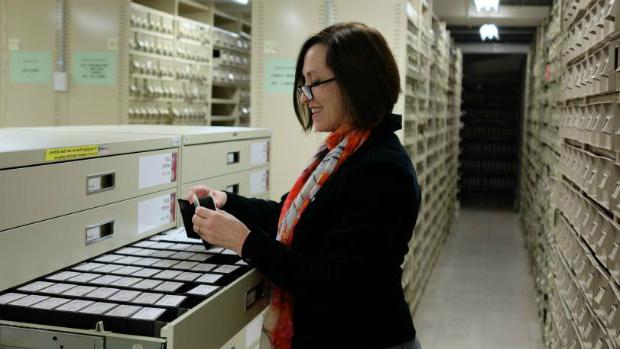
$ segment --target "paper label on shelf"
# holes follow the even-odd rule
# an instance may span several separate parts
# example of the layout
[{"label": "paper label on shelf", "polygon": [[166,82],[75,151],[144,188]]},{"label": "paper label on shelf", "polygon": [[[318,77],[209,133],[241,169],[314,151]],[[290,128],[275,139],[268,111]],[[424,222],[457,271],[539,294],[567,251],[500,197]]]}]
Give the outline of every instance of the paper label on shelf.
[{"label": "paper label on shelf", "polygon": [[174,221],[172,210],[174,210],[174,194],[167,194],[150,199],[138,202],[137,231],[138,235],[151,231]]},{"label": "paper label on shelf", "polygon": [[176,152],[174,153],[170,153],[146,156],[139,157],[139,189],[142,189],[155,186],[172,183],[176,180]]},{"label": "paper label on shelf", "polygon": [[276,41],[270,40],[265,40],[263,50],[265,54],[276,54],[278,50],[278,44]]},{"label": "paper label on shelf", "polygon": [[47,84],[52,82],[52,55],[50,51],[21,51],[15,50],[10,52],[10,77],[12,83],[29,84]]},{"label": "paper label on shelf", "polygon": [[8,41],[9,51],[13,51],[20,50],[20,39],[18,38],[9,38]]},{"label": "paper label on shelf", "polygon": [[296,62],[292,59],[267,59],[265,63],[264,74],[265,77],[264,82],[264,88],[267,93],[276,94],[289,94],[294,88],[294,82]]},{"label": "paper label on shelf", "polygon": [[56,161],[69,160],[81,158],[97,156],[99,153],[99,145],[85,145],[81,146],[77,146],[58,148],[46,149],[45,157],[45,161]]},{"label": "paper label on shelf", "polygon": [[119,41],[117,37],[112,37],[107,39],[107,49],[110,50],[118,50],[118,45]]},{"label": "paper label on shelf", "polygon": [[267,141],[262,142],[258,142],[251,145],[251,165],[253,166],[263,164],[268,162],[268,153],[269,147]]},{"label": "paper label on shelf", "polygon": [[77,52],[73,54],[72,67],[72,74],[73,80],[76,84],[85,85],[97,85],[102,86],[115,84],[117,79],[117,74],[118,56],[116,52]]},{"label": "paper label on shelf", "polygon": [[257,171],[250,173],[250,195],[254,195],[266,192],[267,190],[268,175],[268,171],[266,170]]}]

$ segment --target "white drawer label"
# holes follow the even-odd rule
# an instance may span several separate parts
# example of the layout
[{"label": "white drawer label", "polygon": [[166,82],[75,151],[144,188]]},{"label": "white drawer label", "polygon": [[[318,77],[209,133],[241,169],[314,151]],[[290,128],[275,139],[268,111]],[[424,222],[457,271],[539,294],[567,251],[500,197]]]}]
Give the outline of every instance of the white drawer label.
[{"label": "white drawer label", "polygon": [[266,192],[268,187],[268,172],[265,168],[265,170],[257,171],[250,173],[250,195],[254,195]]},{"label": "white drawer label", "polygon": [[139,158],[139,189],[142,189],[155,186],[172,183],[176,180],[177,164],[177,153],[160,154],[158,155],[144,156]]},{"label": "white drawer label", "polygon": [[174,221],[174,208],[175,210],[174,202],[176,195],[173,193],[138,202],[138,218],[137,223],[138,225],[137,230],[138,234],[142,234],[168,224]]},{"label": "white drawer label", "polygon": [[262,142],[259,142],[251,144],[251,166],[258,165],[268,163],[269,144],[266,140]]}]

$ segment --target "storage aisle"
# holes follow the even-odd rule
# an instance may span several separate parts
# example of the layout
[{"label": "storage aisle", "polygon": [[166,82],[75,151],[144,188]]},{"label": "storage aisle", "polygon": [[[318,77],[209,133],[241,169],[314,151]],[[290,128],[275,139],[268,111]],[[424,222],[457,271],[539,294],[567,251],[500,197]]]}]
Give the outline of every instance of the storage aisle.
[{"label": "storage aisle", "polygon": [[543,348],[541,323],[536,313],[536,299],[532,277],[528,269],[527,253],[518,223],[518,213],[507,210],[461,209],[461,210],[432,275],[414,317],[414,323],[418,331],[421,344],[423,349],[501,349]]}]

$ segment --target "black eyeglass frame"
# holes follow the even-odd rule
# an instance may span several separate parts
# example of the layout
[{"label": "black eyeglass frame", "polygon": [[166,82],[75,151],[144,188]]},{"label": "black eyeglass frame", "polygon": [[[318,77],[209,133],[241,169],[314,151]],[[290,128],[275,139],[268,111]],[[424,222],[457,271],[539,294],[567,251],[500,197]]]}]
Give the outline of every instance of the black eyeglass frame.
[{"label": "black eyeglass frame", "polygon": [[337,79],[333,76],[332,78],[320,81],[315,82],[309,85],[306,85],[298,86],[297,89],[298,96],[301,96],[302,92],[305,95],[308,100],[313,100],[312,88],[335,80]]}]

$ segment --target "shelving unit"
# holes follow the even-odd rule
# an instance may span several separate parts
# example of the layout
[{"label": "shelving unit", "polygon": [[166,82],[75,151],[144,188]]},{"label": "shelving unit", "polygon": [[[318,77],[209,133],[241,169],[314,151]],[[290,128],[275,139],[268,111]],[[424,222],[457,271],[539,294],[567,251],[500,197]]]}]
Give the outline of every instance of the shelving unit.
[{"label": "shelving unit", "polygon": [[463,119],[464,125],[461,142],[463,153],[461,157],[462,170],[461,177],[461,199],[466,200],[471,199],[477,194],[483,193],[488,194],[499,193],[510,196],[515,193],[517,176],[518,140],[520,113],[520,97],[519,86],[501,87],[490,85],[480,85],[476,82],[465,83],[464,106],[466,113]]},{"label": "shelving unit", "polygon": [[130,98],[128,114],[129,123],[250,126],[250,43],[251,25],[245,20],[236,18],[214,8],[191,0],[163,1],[140,0],[130,4],[130,80],[129,84]]},{"label": "shelving unit", "polygon": [[620,191],[620,172],[617,111],[620,94],[616,86],[619,8],[617,2],[605,0],[589,2],[565,0],[555,2],[549,18],[539,30],[534,54],[529,63],[529,105],[524,127],[523,151],[521,214],[522,225],[529,249],[532,269],[535,278],[545,343],[549,348],[620,348],[620,239],[618,195]]},{"label": "shelving unit", "polygon": [[404,136],[403,143],[410,154],[418,175],[418,179],[422,192],[422,203],[413,237],[410,243],[410,250],[404,264],[403,287],[412,312],[416,309],[458,209],[456,199],[457,195],[458,161],[459,151],[458,147],[461,110],[462,55],[458,49],[454,48],[445,25],[432,14],[432,10],[426,1],[410,1],[407,6],[411,8],[407,17],[406,74],[404,124]]}]

